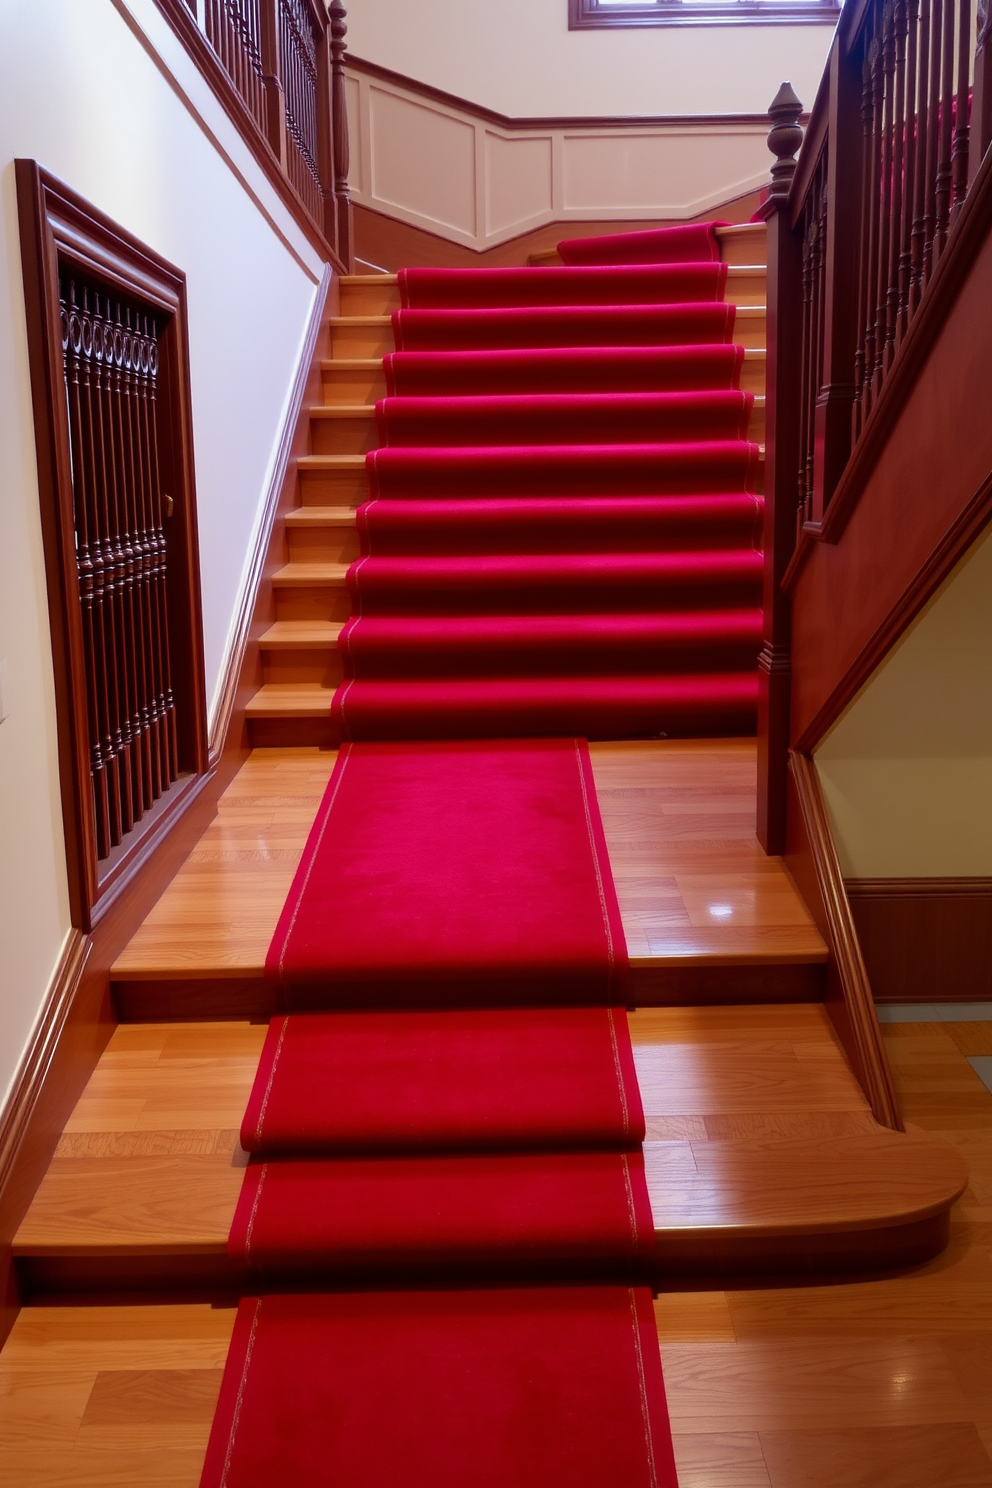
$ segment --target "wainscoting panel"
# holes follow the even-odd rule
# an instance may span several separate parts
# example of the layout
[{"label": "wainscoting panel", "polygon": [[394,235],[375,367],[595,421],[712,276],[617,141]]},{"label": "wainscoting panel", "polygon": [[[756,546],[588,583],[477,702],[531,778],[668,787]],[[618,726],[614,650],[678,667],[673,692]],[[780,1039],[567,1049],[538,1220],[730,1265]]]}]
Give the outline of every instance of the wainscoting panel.
[{"label": "wainscoting panel", "polygon": [[987,1000],[992,997],[992,878],[903,878],[847,880],[845,885],[874,996],[880,1002],[915,1002]]},{"label": "wainscoting panel", "polygon": [[549,222],[686,220],[762,187],[769,179],[768,118],[748,115],[586,119],[510,119],[351,57],[346,85],[352,156],[350,187],[354,203],[480,252]]}]

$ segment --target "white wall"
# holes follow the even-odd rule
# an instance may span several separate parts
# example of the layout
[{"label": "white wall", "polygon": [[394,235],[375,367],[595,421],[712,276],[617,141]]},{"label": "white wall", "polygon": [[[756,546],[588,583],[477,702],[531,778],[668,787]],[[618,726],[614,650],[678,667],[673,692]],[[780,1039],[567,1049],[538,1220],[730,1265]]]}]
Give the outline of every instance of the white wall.
[{"label": "white wall", "polygon": [[807,108],[813,104],[832,34],[830,25],[703,26],[567,31],[568,0],[354,0],[348,15],[348,44],[357,56],[512,117],[764,113],[783,80],[789,79]]},{"label": "white wall", "polygon": [[30,156],[186,273],[208,698],[218,685],[263,494],[322,264],[150,0],[0,0],[0,563],[0,661],[6,719],[0,726],[0,1096],[7,1091],[44,999],[69,923],[54,727],[54,695],[12,160]]},{"label": "white wall", "polygon": [[992,533],[988,533],[968,553],[924,612],[817,750],[815,755],[845,877],[992,876]]}]

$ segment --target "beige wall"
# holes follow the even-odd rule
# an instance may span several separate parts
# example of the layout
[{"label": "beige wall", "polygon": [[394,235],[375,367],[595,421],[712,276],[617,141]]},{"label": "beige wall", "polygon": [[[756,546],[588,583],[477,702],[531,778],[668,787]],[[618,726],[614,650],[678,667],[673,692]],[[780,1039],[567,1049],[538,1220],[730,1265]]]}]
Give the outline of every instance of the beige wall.
[{"label": "beige wall", "polygon": [[0,1097],[4,1097],[38,1014],[69,923],[55,743],[54,697],[12,160],[30,156],[185,271],[188,283],[191,370],[208,697],[217,687],[289,390],[322,266],[150,0],[0,0],[0,618],[0,680],[7,717],[0,727]]},{"label": "beige wall", "polygon": [[992,534],[987,533],[965,557],[917,622],[878,670],[815,754],[845,876],[853,877],[992,876]]},{"label": "beige wall", "polygon": [[348,13],[349,45],[358,56],[512,117],[743,113],[764,112],[783,79],[789,79],[808,108],[811,104],[822,72],[832,32],[831,26],[693,26],[568,32],[565,0],[357,0]]}]

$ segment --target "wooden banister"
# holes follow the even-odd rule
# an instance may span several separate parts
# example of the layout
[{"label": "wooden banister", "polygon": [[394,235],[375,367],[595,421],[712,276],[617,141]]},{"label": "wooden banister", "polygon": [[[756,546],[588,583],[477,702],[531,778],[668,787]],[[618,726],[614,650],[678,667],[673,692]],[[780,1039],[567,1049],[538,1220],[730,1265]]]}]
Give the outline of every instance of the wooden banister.
[{"label": "wooden banister", "polygon": [[349,162],[347,113],[344,87],[346,11],[342,0],[333,0],[326,12],[321,0],[204,0],[202,31],[185,0],[154,0],[304,230],[337,268],[349,273],[353,266],[351,211],[347,179]]},{"label": "wooden banister", "polygon": [[[982,0],[976,38],[970,0],[853,0],[842,13],[799,156],[794,162],[789,109],[798,121],[798,101],[785,84],[769,108],[772,188],[764,214],[768,222],[768,339],[766,435],[765,643],[759,660],[762,700],[759,716],[759,834],[768,852],[783,850],[788,742],[787,701],[790,671],[788,598],[816,542],[837,542],[859,498],[870,461],[863,457],[875,432],[872,412],[894,379],[904,383],[914,324],[938,290],[939,266],[964,227],[964,204],[992,142],[992,29],[988,0]],[[855,484],[850,471],[864,472]]]}]

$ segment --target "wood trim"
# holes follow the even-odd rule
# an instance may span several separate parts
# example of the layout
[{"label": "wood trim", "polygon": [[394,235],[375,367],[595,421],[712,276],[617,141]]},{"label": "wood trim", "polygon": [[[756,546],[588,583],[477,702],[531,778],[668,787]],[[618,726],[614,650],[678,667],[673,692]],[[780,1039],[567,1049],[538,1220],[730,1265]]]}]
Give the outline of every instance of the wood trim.
[{"label": "wood trim", "polygon": [[725,5],[695,6],[689,14],[679,8],[678,0],[655,0],[656,9],[648,9],[641,0],[640,4],[618,5],[608,11],[599,9],[596,0],[569,0],[569,30],[596,29],[626,29],[680,25],[736,26],[741,24],[770,25],[835,24],[841,7],[826,0],[794,0],[789,4],[765,5],[759,0],[739,0],[731,14]]},{"label": "wood trim", "polygon": [[848,879],[846,887],[863,954],[877,1001],[920,1002],[987,1000],[992,997],[992,877]]},{"label": "wood trim", "polygon": [[845,879],[845,888],[849,898],[906,897],[948,897],[969,896],[992,897],[992,877],[981,876],[969,877],[917,877],[853,878]]},{"label": "wood trim", "polygon": [[341,273],[347,271],[334,248],[312,218],[283,170],[278,157],[238,93],[184,0],[153,0],[156,6],[197,69],[206,80],[217,99],[300,229],[314,248]]},{"label": "wood trim", "polygon": [[[325,327],[332,284],[332,269],[327,265],[316,289],[287,405],[286,412],[262,505],[219,690],[217,706],[210,729],[210,751],[215,756],[223,752],[230,732],[237,738],[236,704],[243,677],[253,672],[257,664],[248,654],[251,645],[257,654],[257,626],[253,627],[277,513],[294,502],[286,498],[295,492],[296,473],[294,456],[307,452],[300,444],[301,424],[306,425],[310,405],[321,401],[319,360],[330,349],[317,347]],[[241,698],[242,731],[245,698]],[[253,679],[250,692],[258,685]]]},{"label": "wood trim", "polygon": [[809,755],[792,750],[789,756],[791,791],[787,863],[830,949],[831,956],[825,1005],[878,1124],[897,1130],[904,1130],[865,966],[843,880],[815,763]]},{"label": "wood trim", "polygon": [[762,126],[767,124],[767,113],[741,113],[662,115],[539,116],[511,117],[406,75],[359,57],[349,51],[346,61],[346,69],[395,85],[428,100],[463,111],[507,131],[555,128],[628,128],[642,126],[656,126],[694,128],[704,125],[743,125]]},{"label": "wood trim", "polygon": [[992,471],[905,589],[899,600],[862,649],[859,655],[795,742],[796,749],[810,752],[849,705],[902,635],[914,621],[992,519],[992,476]]},{"label": "wood trim", "polygon": [[[185,281],[186,276],[32,161],[17,160],[15,166],[43,536],[53,643],[61,788],[72,923],[91,930],[150,851],[152,843],[187,806],[207,765],[206,713]],[[158,343],[160,360],[157,401],[162,486],[176,497],[168,531],[170,585],[168,601],[173,690],[184,706],[178,716],[179,780],[139,822],[114,854],[98,862],[89,760],[89,742],[81,611],[76,567],[72,472],[59,314],[59,260],[109,282],[159,308],[167,319]]]}]

